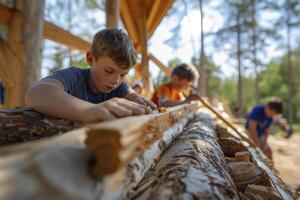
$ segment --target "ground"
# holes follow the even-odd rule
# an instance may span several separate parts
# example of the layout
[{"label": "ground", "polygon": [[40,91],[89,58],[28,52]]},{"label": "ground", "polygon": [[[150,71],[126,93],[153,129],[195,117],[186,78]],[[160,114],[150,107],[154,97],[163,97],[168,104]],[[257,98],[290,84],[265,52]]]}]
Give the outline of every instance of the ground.
[{"label": "ground", "polygon": [[294,134],[291,138],[287,140],[283,138],[280,136],[270,136],[269,141],[269,143],[273,151],[273,156],[275,169],[279,172],[279,175],[284,181],[286,183],[290,186],[292,186],[295,188],[299,188],[300,190],[300,167],[299,169],[300,163],[300,134]]}]

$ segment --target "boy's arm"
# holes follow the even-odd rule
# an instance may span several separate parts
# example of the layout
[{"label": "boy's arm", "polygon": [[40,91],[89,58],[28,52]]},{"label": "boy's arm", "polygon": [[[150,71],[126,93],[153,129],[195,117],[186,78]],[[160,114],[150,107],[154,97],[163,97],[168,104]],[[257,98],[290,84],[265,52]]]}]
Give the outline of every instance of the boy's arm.
[{"label": "boy's arm", "polygon": [[265,145],[267,141],[268,135],[269,137],[270,131],[268,127],[265,131],[265,135],[264,140],[262,144],[262,146],[266,146]]},{"label": "boy's arm", "polygon": [[192,101],[199,100],[199,95],[195,93],[191,93],[185,100],[168,100],[167,97],[163,96],[159,97],[159,101],[161,106],[166,107],[170,107],[180,105],[186,103],[188,103]]},{"label": "boy's arm", "polygon": [[186,101],[184,100],[168,100],[167,97],[163,96],[160,96],[158,99],[159,105],[163,107],[171,107],[179,105],[186,103]]},{"label": "boy's arm", "polygon": [[262,146],[259,139],[256,127],[257,127],[257,122],[253,120],[250,119],[249,122],[249,129],[248,129],[252,138],[259,148],[263,147]]},{"label": "boy's arm", "polygon": [[34,109],[40,112],[54,116],[60,118],[62,118],[73,121],[88,122],[93,122],[109,120],[132,115],[137,115],[150,113],[149,112],[146,107],[126,100],[121,98],[114,98],[107,101],[99,104],[95,104],[84,101],[78,98],[72,96],[64,91],[64,88],[61,82],[56,79],[52,78],[47,78],[37,83],[28,90],[25,97],[26,106]]}]

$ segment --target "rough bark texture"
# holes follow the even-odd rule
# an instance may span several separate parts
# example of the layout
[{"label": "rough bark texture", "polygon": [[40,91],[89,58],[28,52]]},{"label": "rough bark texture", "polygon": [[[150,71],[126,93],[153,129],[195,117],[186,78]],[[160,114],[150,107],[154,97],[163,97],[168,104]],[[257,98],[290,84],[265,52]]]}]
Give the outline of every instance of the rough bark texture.
[{"label": "rough bark texture", "polygon": [[207,115],[202,113],[192,120],[177,139],[172,142],[165,152],[160,158],[155,166],[151,168],[136,188],[127,195],[131,199],[238,199],[237,191],[229,173],[227,167],[223,153],[218,143],[218,139],[214,131],[214,126],[211,118]]},{"label": "rough bark texture", "polygon": [[18,109],[0,109],[0,146],[10,144],[17,143],[34,140],[55,135],[69,131],[73,129],[78,125],[73,122],[67,121],[68,120],[59,119],[51,117],[47,117],[35,111],[28,109],[16,108]]},{"label": "rough bark texture", "polygon": [[253,185],[248,190],[247,195],[253,195],[253,191],[269,189],[276,197],[279,193],[282,199],[293,199],[282,182],[268,166],[257,149],[244,147],[238,139],[219,139],[215,133],[213,121],[207,114],[201,113],[194,117],[190,116],[182,119],[172,127],[162,134],[162,138],[160,138],[126,167],[109,176],[105,176],[99,179],[93,179],[89,173],[92,155],[87,151],[84,143],[89,127],[84,127],[50,139],[45,139],[28,143],[3,147],[0,151],[0,199],[7,200],[50,199],[66,200],[123,199],[238,199],[245,196],[239,193],[231,177],[227,166],[228,158],[232,157],[236,152],[245,151],[250,151],[252,162],[267,173],[268,184],[260,187]]}]

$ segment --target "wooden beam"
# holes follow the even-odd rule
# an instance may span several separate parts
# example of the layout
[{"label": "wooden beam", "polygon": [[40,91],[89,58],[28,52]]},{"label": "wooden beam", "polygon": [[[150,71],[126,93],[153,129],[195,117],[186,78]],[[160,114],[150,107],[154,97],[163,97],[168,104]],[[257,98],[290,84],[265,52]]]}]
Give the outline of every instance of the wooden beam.
[{"label": "wooden beam", "polygon": [[105,3],[106,11],[105,9],[106,17],[106,28],[114,28],[118,27],[119,17],[120,14],[119,13],[120,8],[119,5],[119,0],[106,0]]},{"label": "wooden beam", "polygon": [[[45,20],[44,21],[43,39],[48,39],[58,43],[61,44],[68,46],[69,48],[76,49],[84,53],[90,50],[90,43],[71,33],[59,27],[52,23]],[[0,24],[7,26],[12,16],[17,17],[21,17],[21,12],[19,11],[0,4]]]},{"label": "wooden beam", "polygon": [[137,28],[134,22],[134,20],[131,13],[128,5],[128,1],[126,0],[122,0],[120,1],[121,13],[121,17],[124,24],[127,30],[129,35],[133,41],[133,42],[135,45],[136,48],[138,46],[139,40]]},{"label": "wooden beam", "polygon": [[88,42],[57,26],[52,23],[45,21],[44,22],[44,35],[43,33],[44,39],[48,39],[61,44],[68,46],[69,48],[76,49],[84,53],[85,53],[90,50],[90,48],[91,44]]},{"label": "wooden beam", "polygon": [[130,117],[109,122],[102,123],[94,125],[90,125],[87,134],[86,144],[89,151],[93,153],[96,159],[95,163],[92,169],[92,173],[96,178],[104,175],[113,173],[121,167],[124,166],[141,152],[147,148],[155,141],[162,136],[161,134],[175,124],[182,118],[193,112],[197,111],[198,107],[198,104],[194,103],[192,104],[188,104],[172,108],[167,112],[159,114],[155,114],[142,116]]},{"label": "wooden beam", "polygon": [[156,58],[153,54],[149,54],[149,59],[153,61],[160,69],[162,71],[168,76],[170,76],[172,71],[172,69],[168,67],[167,67]]},{"label": "wooden beam", "polygon": [[174,0],[166,0],[162,1],[156,0],[153,5],[150,12],[149,16],[147,20],[147,25],[148,31],[147,38],[150,39],[153,33],[162,20],[165,15],[166,15]]}]

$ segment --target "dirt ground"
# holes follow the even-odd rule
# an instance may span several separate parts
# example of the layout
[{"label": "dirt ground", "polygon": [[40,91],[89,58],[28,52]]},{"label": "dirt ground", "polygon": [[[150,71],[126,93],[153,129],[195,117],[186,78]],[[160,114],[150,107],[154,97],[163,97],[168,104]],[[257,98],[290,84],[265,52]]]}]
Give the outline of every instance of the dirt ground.
[{"label": "dirt ground", "polygon": [[291,138],[287,140],[279,136],[270,136],[269,140],[268,140],[271,147],[273,151],[273,156],[275,169],[279,171],[279,175],[284,181],[286,183],[290,186],[300,188],[300,134],[294,134]]}]

